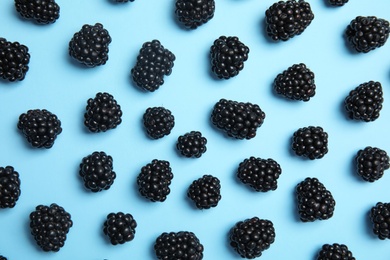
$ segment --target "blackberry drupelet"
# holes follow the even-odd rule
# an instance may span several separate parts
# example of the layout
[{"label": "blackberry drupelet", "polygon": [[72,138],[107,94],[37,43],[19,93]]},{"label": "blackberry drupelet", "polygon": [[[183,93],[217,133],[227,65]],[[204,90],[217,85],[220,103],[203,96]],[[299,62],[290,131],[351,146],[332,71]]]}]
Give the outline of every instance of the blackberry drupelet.
[{"label": "blackberry drupelet", "polygon": [[50,24],[55,22],[59,18],[60,14],[60,6],[53,0],[15,0],[15,4],[16,10],[22,17],[26,19],[30,19],[34,20],[37,24]]},{"label": "blackberry drupelet", "polygon": [[390,203],[386,203],[378,202],[375,206],[371,208],[369,215],[371,221],[373,225],[373,232],[380,240],[390,239]]},{"label": "blackberry drupelet", "polygon": [[249,49],[245,44],[240,41],[238,37],[234,36],[221,36],[217,39],[216,39],[210,49],[211,69],[216,76],[221,79],[228,79],[237,76],[244,67],[244,62],[248,59]]},{"label": "blackberry drupelet", "polygon": [[240,163],[237,172],[237,176],[240,181],[245,184],[248,185],[256,191],[259,192],[265,192],[277,189],[277,181],[282,172],[280,165],[276,161],[272,159],[265,159],[257,158],[253,157],[246,159]]},{"label": "blackberry drupelet", "polygon": [[69,231],[73,224],[71,219],[71,215],[62,207],[54,203],[49,206],[42,205],[38,205],[34,211],[30,215],[30,223],[31,233],[39,246],[45,251],[52,251],[56,252],[60,250],[64,245]]},{"label": "blackberry drupelet", "polygon": [[112,213],[108,214],[103,226],[103,230],[104,234],[108,237],[112,245],[124,244],[124,243],[132,241],[134,239],[137,225],[137,223],[131,214],[128,213],[126,214],[122,212]]},{"label": "blackberry drupelet", "polygon": [[271,244],[275,242],[275,230],[273,224],[270,220],[260,219],[257,216],[252,218],[237,222],[234,227],[230,231],[229,236],[230,240],[230,244],[233,248],[242,258],[253,259],[261,256],[263,251],[269,248]]},{"label": "blackberry drupelet", "polygon": [[21,180],[20,182],[19,173],[11,166],[7,166],[5,167],[0,167],[0,208],[13,208],[18,200],[21,193],[20,186]]},{"label": "blackberry drupelet", "polygon": [[303,181],[299,183],[296,187],[296,195],[298,212],[300,217],[301,221],[306,222],[312,222],[316,220],[325,220],[331,218],[333,215],[336,203],[330,191],[316,178],[308,178]]},{"label": "blackberry drupelet", "polygon": [[329,244],[324,244],[321,249],[318,253],[316,260],[335,260],[333,259],[342,260],[356,260],[352,253],[348,248],[346,245],[342,244],[335,243],[331,245]]},{"label": "blackberry drupelet", "polygon": [[203,153],[205,153],[207,149],[206,144],[207,144],[207,140],[206,138],[202,136],[201,132],[197,131],[192,131],[180,136],[179,135],[177,142],[176,147],[180,153],[182,155],[189,158],[191,157],[193,158],[197,158],[201,157]]},{"label": "blackberry drupelet", "polygon": [[116,174],[113,170],[113,158],[109,155],[104,152],[98,152],[96,151],[91,154],[83,158],[80,164],[79,169],[79,174],[82,178],[84,182],[85,187],[93,192],[99,192],[104,190],[108,190],[112,185],[116,177]]},{"label": "blackberry drupelet", "polygon": [[167,233],[165,232],[158,236],[155,242],[154,247],[155,252],[157,259],[164,260],[171,260],[175,259],[188,260],[199,260],[203,259],[203,254],[204,248],[200,241],[193,232],[185,231],[181,231],[177,232],[173,232]]},{"label": "blackberry drupelet", "polygon": [[204,176],[192,182],[187,192],[187,196],[193,201],[198,209],[208,209],[212,207],[216,207],[221,199],[221,195],[220,192],[221,188],[220,181],[218,178],[211,175],[202,175]]},{"label": "blackberry drupelet", "polygon": [[275,3],[267,9],[265,13],[266,17],[266,29],[268,36],[272,38],[272,40],[277,41],[286,41],[293,37],[302,33],[310,24],[314,18],[313,12],[309,3],[302,0],[297,1],[293,0],[287,1],[279,1]]},{"label": "blackberry drupelet", "polygon": [[294,100],[309,101],[315,94],[316,85],[315,84],[315,75],[311,70],[307,68],[305,64],[301,63],[299,64],[295,64],[290,67],[282,73],[278,74],[274,81],[274,89],[276,93],[285,97],[289,99]]},{"label": "blackberry drupelet", "polygon": [[330,5],[335,6],[342,6],[347,3],[348,3],[349,0],[326,0],[328,1]]},{"label": "blackberry drupelet", "polygon": [[219,129],[225,132],[229,137],[233,137],[237,139],[250,139],[255,137],[257,129],[263,124],[265,118],[265,114],[258,105],[247,102],[246,103],[223,99],[220,99],[214,106],[211,116],[211,120],[214,125]]},{"label": "blackberry drupelet", "polygon": [[170,134],[175,124],[174,117],[169,109],[162,107],[148,107],[143,116],[143,123],[147,133],[150,138],[154,139],[158,139]]},{"label": "blackberry drupelet", "polygon": [[144,197],[154,202],[161,202],[165,201],[170,192],[170,188],[169,187],[173,178],[172,170],[168,161],[153,159],[152,162],[142,167],[141,171],[137,178],[137,183],[139,190],[140,194]]},{"label": "blackberry drupelet", "polygon": [[14,81],[21,81],[25,79],[26,74],[29,69],[30,56],[28,47],[18,42],[10,42],[5,39],[0,37],[0,78],[13,82]]},{"label": "blackberry drupelet", "polygon": [[131,70],[131,75],[134,82],[138,87],[146,91],[153,92],[159,88],[160,86],[164,84],[164,76],[168,76],[172,73],[172,69],[176,58],[174,54],[169,50],[165,48],[158,40],[153,40],[150,42],[145,42],[142,46],[138,55],[136,64]]},{"label": "blackberry drupelet", "polygon": [[95,98],[90,98],[87,102],[86,111],[84,115],[84,125],[92,132],[105,132],[108,130],[116,128],[122,121],[122,113],[121,106],[117,102],[114,97],[110,94],[105,92],[100,92],[96,94]]},{"label": "blackberry drupelet", "polygon": [[349,118],[351,119],[368,122],[376,120],[380,116],[380,112],[382,108],[383,100],[384,102],[382,87],[380,82],[368,81],[370,82],[363,83],[351,91],[345,99],[344,104]]},{"label": "blackberry drupelet", "polygon": [[18,129],[22,131],[27,140],[33,147],[42,148],[51,148],[54,144],[57,137],[62,131],[61,122],[56,115],[52,113],[45,109],[32,109],[34,110],[29,110],[25,113],[21,114],[17,125]]},{"label": "blackberry drupelet", "polygon": [[112,40],[110,36],[108,31],[104,28],[102,24],[96,23],[95,25],[91,25],[85,24],[80,31],[75,33],[69,43],[69,53],[71,57],[80,63],[88,67],[94,67],[106,64],[108,59],[109,45]]},{"label": "blackberry drupelet", "polygon": [[300,128],[293,134],[292,143],[292,149],[296,155],[309,158],[310,160],[319,159],[323,157],[328,151],[328,134],[324,131],[322,127],[316,126],[318,127],[311,126]]},{"label": "blackberry drupelet", "polygon": [[215,11],[215,0],[176,0],[175,7],[176,5],[175,13],[178,20],[184,26],[189,29],[195,29],[200,26],[206,23],[213,18]]},{"label": "blackberry drupelet", "polygon": [[368,146],[362,150],[359,150],[355,158],[355,161],[358,175],[363,178],[364,181],[373,182],[379,180],[384,174],[385,170],[389,169],[390,165],[390,159],[386,152],[386,151],[376,147],[372,147]]}]

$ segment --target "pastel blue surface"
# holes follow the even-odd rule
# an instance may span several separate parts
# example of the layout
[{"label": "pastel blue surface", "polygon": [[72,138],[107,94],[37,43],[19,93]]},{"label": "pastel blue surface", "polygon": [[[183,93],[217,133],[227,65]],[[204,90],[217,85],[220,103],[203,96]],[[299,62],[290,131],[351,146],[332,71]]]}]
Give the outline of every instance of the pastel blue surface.
[{"label": "pastel blue surface", "polygon": [[[0,37],[27,45],[31,55],[30,68],[24,81],[13,83],[0,82],[0,166],[12,165],[20,173],[22,194],[14,209],[0,209],[0,253],[11,260],[30,259],[84,259],[89,260],[154,259],[153,242],[163,232],[187,230],[196,234],[204,246],[204,259],[241,259],[228,245],[227,234],[235,222],[256,216],[273,221],[276,231],[276,240],[260,259],[313,259],[324,243],[345,243],[357,259],[390,260],[390,240],[382,241],[373,235],[367,217],[369,209],[377,203],[390,201],[390,172],[375,183],[363,182],[353,171],[353,159],[358,150],[368,146],[376,146],[390,152],[389,133],[390,103],[390,43],[367,54],[352,53],[346,46],[343,33],[350,21],[358,15],[372,15],[390,20],[390,2],[386,0],[352,0],[343,7],[330,7],[323,1],[309,1],[316,18],[303,34],[285,42],[272,42],[265,36],[264,19],[266,10],[275,0],[216,0],[215,18],[192,32],[181,28],[174,19],[174,1],[162,0],[136,1],[117,5],[108,0],[56,1],[61,7],[60,19],[54,24],[41,26],[20,18],[11,0],[0,2]],[[259,104],[266,114],[265,122],[252,140],[233,140],[211,126],[209,117],[213,106],[220,98]],[[177,56],[173,71],[160,89],[152,93],[143,93],[132,84],[129,74],[143,42],[157,39]],[[57,253],[46,253],[39,249],[30,234],[29,215],[37,205],[57,203],[71,213],[74,224],[69,233],[64,247]],[[72,61],[68,54],[68,44],[74,33],[80,30],[83,24],[102,23],[112,37],[107,65],[87,69]],[[336,201],[335,215],[329,220],[303,224],[297,217],[294,193],[295,186],[306,177],[317,177],[332,193]],[[226,80],[218,80],[211,76],[208,53],[213,41],[221,35],[236,36],[250,48],[249,59],[237,77]],[[56,114],[62,122],[63,131],[51,149],[32,149],[16,127],[19,115],[34,108],[47,109]],[[356,122],[346,119],[342,106],[343,100],[354,87],[370,80],[381,81],[385,100],[379,119],[370,123]],[[277,74],[293,64],[303,62],[316,74],[316,95],[308,102],[290,102],[276,96],[272,90],[272,83]],[[235,173],[239,163],[250,156],[275,159],[283,169],[276,192],[256,193],[237,181]],[[83,122],[86,101],[100,91],[111,92],[123,109],[123,122],[116,129],[96,134],[87,132]],[[170,161],[174,176],[169,197],[162,203],[153,203],[141,198],[136,187],[136,179],[141,167],[156,158]],[[96,194],[85,190],[77,173],[81,159],[94,151],[104,151],[113,157],[117,178],[110,189]],[[305,160],[292,154],[290,147],[291,136],[296,129],[310,125],[321,126],[329,133],[329,153],[323,158],[315,161]],[[203,211],[196,209],[186,197],[187,186],[204,174],[211,174],[221,179],[222,199],[217,207]],[[102,225],[108,213],[120,211],[132,213],[138,224],[134,241],[113,247],[102,233]],[[170,135],[158,140],[148,139],[142,126],[142,114],[150,106],[164,106],[172,111],[176,124]],[[198,130],[208,139],[207,151],[199,160],[180,157],[175,149],[176,137],[192,130]]]}]

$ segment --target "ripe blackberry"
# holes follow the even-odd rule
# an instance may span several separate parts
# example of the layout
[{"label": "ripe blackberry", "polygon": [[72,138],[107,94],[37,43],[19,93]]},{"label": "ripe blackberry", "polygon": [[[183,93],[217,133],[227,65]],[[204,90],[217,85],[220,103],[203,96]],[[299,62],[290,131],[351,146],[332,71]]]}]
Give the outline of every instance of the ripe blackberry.
[{"label": "ripe blackberry", "polygon": [[203,254],[204,248],[200,241],[193,232],[185,231],[178,232],[173,232],[167,233],[165,232],[158,236],[155,242],[154,247],[155,253],[158,259],[163,260],[167,260],[180,259],[185,260],[189,259],[194,260],[199,260],[203,259]]},{"label": "ripe blackberry", "polygon": [[385,170],[389,169],[390,165],[390,159],[385,150],[374,147],[369,146],[361,150],[359,150],[355,159],[357,170],[358,175],[363,178],[364,181],[373,182],[380,179],[384,174]]},{"label": "ripe blackberry", "polygon": [[107,30],[103,28],[103,24],[97,23],[95,25],[91,25],[85,24],[80,31],[75,33],[69,43],[69,53],[71,57],[80,63],[88,67],[93,67],[103,65],[107,62],[108,58],[109,46],[112,40]]},{"label": "ripe blackberry", "polygon": [[330,191],[316,178],[308,178],[303,181],[299,183],[296,187],[296,194],[298,209],[298,211],[301,221],[306,222],[312,222],[316,220],[325,220],[331,218],[333,215],[336,203]]},{"label": "ripe blackberry", "polygon": [[299,64],[295,64],[290,67],[282,73],[278,74],[274,81],[274,88],[277,94],[281,95],[289,99],[294,100],[309,101],[315,94],[316,85],[315,84],[315,75],[311,70],[307,68],[305,64],[301,63]]},{"label": "ripe blackberry", "polygon": [[35,109],[33,110],[29,110],[25,113],[21,114],[17,125],[18,129],[22,131],[27,140],[33,147],[42,148],[51,148],[53,145],[57,137],[62,131],[61,122],[56,115],[52,113],[45,109]]},{"label": "ripe blackberry", "polygon": [[80,164],[79,169],[79,174],[82,178],[84,182],[85,187],[93,192],[99,192],[103,190],[108,190],[111,186],[116,178],[116,174],[113,170],[113,158],[109,155],[104,152],[98,152],[96,151],[91,154],[83,158]]},{"label": "ripe blackberry", "polygon": [[64,245],[69,231],[73,224],[70,214],[64,210],[64,208],[54,203],[49,206],[42,205],[38,205],[34,211],[30,215],[30,223],[31,233],[39,246],[45,251],[52,251],[56,252],[60,250]]},{"label": "ripe blackberry", "polygon": [[355,258],[352,253],[348,248],[347,245],[334,243],[335,244],[329,245],[331,244],[324,244],[318,254],[316,259],[319,260],[332,260],[336,259],[341,260],[355,260]]},{"label": "ripe blackberry", "polygon": [[374,234],[378,236],[378,238],[382,240],[389,239],[390,239],[390,203],[385,203],[379,202],[373,207],[372,207],[369,214],[371,221],[373,225],[373,230]]},{"label": "ripe blackberry", "polygon": [[215,105],[212,112],[211,116],[211,120],[214,125],[221,130],[225,132],[228,136],[233,137],[237,139],[250,139],[256,136],[256,132],[259,127],[263,124],[265,118],[265,114],[258,105],[247,102],[246,103],[223,99],[220,99]]},{"label": "ripe blackberry", "polygon": [[172,73],[172,69],[176,58],[172,52],[162,46],[159,40],[153,40],[150,42],[145,42],[142,46],[138,55],[136,64],[131,70],[131,75],[134,82],[138,87],[146,91],[153,92],[159,88],[164,82],[164,76],[168,76]]},{"label": "ripe blackberry", "polygon": [[300,128],[293,134],[292,143],[292,150],[299,156],[307,157],[311,160],[318,159],[322,158],[328,151],[328,134],[324,131],[322,127],[316,126],[318,127],[311,126]]},{"label": "ripe blackberry", "polygon": [[154,139],[158,139],[170,134],[175,124],[174,120],[174,116],[172,115],[171,111],[163,107],[148,107],[143,116],[143,123],[147,133],[150,138]]},{"label": "ripe blackberry", "polygon": [[232,77],[237,76],[244,67],[244,62],[248,59],[249,49],[245,44],[240,41],[238,37],[234,36],[231,37],[221,36],[217,39],[216,39],[210,49],[211,68],[213,73],[220,79],[228,79]]},{"label": "ripe blackberry", "polygon": [[237,222],[234,227],[230,231],[229,236],[230,240],[230,244],[237,253],[243,258],[251,259],[256,258],[261,256],[263,251],[269,248],[271,244],[275,242],[275,230],[273,224],[270,220],[260,219],[257,216],[252,218]]},{"label": "ripe blackberry", "polygon": [[53,0],[15,0],[16,11],[24,18],[33,20],[39,24],[50,24],[55,22],[59,18],[60,14],[60,6]]},{"label": "ripe blackberry", "polygon": [[361,84],[349,93],[344,102],[347,113],[349,118],[351,119],[368,122],[376,120],[380,116],[380,112],[382,108],[383,100],[384,102],[382,87],[380,82],[369,81]]},{"label": "ripe blackberry", "polygon": [[104,92],[104,93],[100,92],[96,94],[95,98],[90,98],[87,102],[86,111],[84,115],[84,125],[92,132],[105,132],[108,130],[116,128],[122,121],[122,112],[121,107],[114,98],[111,94]]},{"label": "ripe blackberry", "polygon": [[11,82],[16,81],[21,81],[25,78],[26,74],[29,69],[30,54],[29,53],[28,47],[18,42],[10,42],[5,39],[0,37],[0,77]]},{"label": "ripe blackberry", "polygon": [[206,146],[207,142],[206,138],[202,136],[201,132],[197,131],[192,131],[190,132],[185,134],[178,137],[177,143],[176,146],[179,152],[184,156],[190,158],[190,157],[197,158],[201,157],[203,153],[205,153],[207,149]]},{"label": "ripe blackberry", "polygon": [[21,193],[20,186],[20,182],[19,173],[11,166],[7,166],[4,168],[5,167],[0,167],[0,208],[13,208],[16,204],[17,200],[18,200]]},{"label": "ripe blackberry", "polygon": [[165,201],[170,192],[170,188],[169,187],[173,178],[172,170],[168,161],[153,159],[152,162],[142,167],[141,171],[137,178],[137,183],[139,190],[140,194],[144,197],[154,202],[161,202]]},{"label": "ripe blackberry", "polygon": [[177,18],[179,22],[189,29],[195,29],[200,26],[206,23],[213,18],[215,10],[215,0],[176,0],[176,5],[175,13]]},{"label": "ripe blackberry", "polygon": [[0,260],[7,260],[7,258],[1,255],[0,256]]},{"label": "ripe blackberry", "polygon": [[116,213],[111,213],[107,215],[107,219],[104,223],[103,230],[104,234],[109,238],[112,245],[124,244],[125,243],[133,240],[136,232],[137,223],[131,214],[126,214],[122,212]]},{"label": "ripe blackberry", "polygon": [[221,188],[220,181],[218,178],[211,175],[202,175],[204,176],[192,182],[187,192],[187,196],[193,201],[198,209],[208,209],[212,207],[216,207],[221,199],[220,190]]},{"label": "ripe blackberry", "polygon": [[293,37],[302,33],[310,24],[314,18],[314,15],[312,11],[309,3],[302,0],[291,0],[287,1],[279,1],[275,3],[267,9],[265,13],[266,17],[266,29],[268,36],[272,38],[272,40],[277,41],[286,41]]},{"label": "ripe blackberry", "polygon": [[390,26],[388,21],[384,19],[378,18],[374,16],[358,16],[351,21],[346,30],[346,37],[352,48],[361,53],[366,53],[382,46],[385,44],[389,36],[390,30]]},{"label": "ripe blackberry", "polygon": [[342,6],[347,3],[348,3],[349,0],[328,0],[329,4],[333,6]]}]

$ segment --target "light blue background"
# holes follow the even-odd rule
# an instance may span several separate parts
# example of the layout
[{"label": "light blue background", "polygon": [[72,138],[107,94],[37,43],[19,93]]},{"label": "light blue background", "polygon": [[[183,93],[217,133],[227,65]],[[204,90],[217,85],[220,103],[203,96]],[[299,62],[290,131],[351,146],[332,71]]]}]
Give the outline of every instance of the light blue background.
[{"label": "light blue background", "polygon": [[[0,166],[12,165],[20,173],[22,194],[14,209],[0,209],[0,253],[12,260],[29,259],[84,259],[89,260],[154,259],[153,246],[156,237],[163,232],[186,230],[194,232],[204,246],[204,259],[241,259],[228,245],[227,234],[235,222],[256,216],[273,221],[276,231],[276,240],[260,259],[313,259],[324,243],[345,243],[357,259],[390,260],[390,240],[382,241],[373,236],[366,214],[378,201],[390,202],[390,172],[374,184],[361,181],[353,171],[353,159],[358,150],[368,146],[376,146],[390,152],[389,133],[390,103],[390,43],[367,54],[352,53],[346,46],[343,33],[350,21],[358,15],[372,15],[390,20],[388,0],[352,0],[343,7],[329,7],[323,0],[309,1],[316,18],[303,34],[285,42],[271,42],[264,34],[264,12],[275,0],[216,0],[215,18],[192,32],[181,28],[174,19],[174,0],[136,0],[130,3],[116,4],[108,0],[57,1],[61,8],[60,19],[54,24],[41,26],[20,18],[16,12],[12,0],[1,0],[0,5],[0,36],[10,41],[18,41],[28,46],[31,54],[30,68],[24,81],[13,83],[0,82]],[[221,98],[257,103],[266,112],[266,120],[252,140],[236,140],[228,138],[212,126],[209,119],[212,107]],[[165,78],[165,84],[154,93],[142,93],[132,84],[129,75],[142,44],[156,38],[177,56],[172,74]],[[29,229],[29,215],[37,205],[57,203],[71,213],[74,224],[69,233],[65,246],[57,253],[45,253],[36,246]],[[80,30],[83,24],[102,23],[112,37],[107,65],[87,69],[74,63],[68,56],[68,44],[74,33]],[[306,177],[318,177],[333,194],[337,203],[334,215],[330,220],[302,224],[297,217],[294,193],[295,185]],[[211,76],[208,53],[213,41],[221,35],[236,36],[250,48],[249,58],[239,75],[229,80],[217,80]],[[51,150],[32,149],[16,127],[19,115],[34,108],[46,108],[60,118],[64,129]],[[381,81],[385,102],[379,119],[370,123],[356,122],[346,119],[342,105],[345,96],[358,85],[369,80]],[[276,75],[295,63],[304,62],[316,75],[317,94],[308,102],[289,102],[275,95],[272,90],[272,83]],[[276,192],[257,193],[236,181],[235,172],[239,163],[250,156],[276,159],[283,169]],[[97,134],[87,132],[82,122],[87,99],[101,91],[110,92],[123,109],[123,123],[113,130]],[[169,196],[164,203],[152,203],[139,196],[136,186],[136,178],[142,166],[156,158],[170,161],[174,175]],[[113,156],[117,178],[110,190],[95,194],[84,189],[77,172],[81,159],[94,151],[104,151]],[[329,153],[322,159],[313,161],[305,160],[292,154],[290,148],[291,136],[296,129],[309,125],[322,126],[329,135]],[[186,197],[187,186],[204,174],[211,174],[221,179],[222,199],[216,208],[202,211],[193,207]],[[134,241],[113,247],[102,233],[102,225],[108,213],[119,211],[131,213],[138,222]],[[159,140],[148,139],[142,127],[142,115],[149,106],[164,106],[173,112],[176,124],[171,134]],[[192,130],[200,130],[208,140],[207,151],[199,160],[180,157],[175,150],[176,137]]]}]

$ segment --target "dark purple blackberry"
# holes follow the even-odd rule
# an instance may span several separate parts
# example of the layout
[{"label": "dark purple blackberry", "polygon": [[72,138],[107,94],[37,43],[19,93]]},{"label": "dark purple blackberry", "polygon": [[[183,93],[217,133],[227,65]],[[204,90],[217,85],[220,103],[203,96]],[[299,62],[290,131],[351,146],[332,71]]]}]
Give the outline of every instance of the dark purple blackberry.
[{"label": "dark purple blackberry", "polygon": [[208,209],[212,207],[216,207],[221,199],[220,189],[221,189],[220,181],[218,178],[211,175],[204,175],[202,177],[192,182],[192,183],[189,187],[187,192],[187,196],[193,201],[198,209]]},{"label": "dark purple blackberry", "polygon": [[298,212],[300,217],[301,221],[306,222],[312,222],[316,220],[325,220],[331,218],[333,215],[336,203],[330,191],[316,178],[308,178],[303,181],[299,183],[296,187],[296,195]]},{"label": "dark purple blackberry", "polygon": [[245,44],[240,41],[238,37],[234,36],[231,37],[221,36],[217,39],[216,39],[210,49],[211,68],[213,73],[220,79],[228,79],[232,77],[237,76],[244,67],[244,62],[248,59],[249,49]]},{"label": "dark purple blackberry", "polygon": [[379,202],[373,207],[372,207],[370,211],[369,216],[373,225],[373,233],[378,236],[378,238],[382,240],[389,239],[390,239],[390,203],[385,203]]},{"label": "dark purple blackberry", "polygon": [[260,219],[257,216],[252,218],[237,222],[233,228],[231,229],[229,234],[230,244],[233,248],[242,258],[253,259],[261,256],[263,251],[269,248],[271,244],[275,242],[275,230],[273,224],[270,220]]},{"label": "dark purple blackberry", "polygon": [[246,103],[223,99],[220,99],[214,106],[211,116],[211,120],[214,125],[221,130],[225,132],[228,136],[233,137],[237,139],[250,139],[256,136],[256,132],[259,127],[263,124],[265,118],[265,114],[258,105],[247,102]]},{"label": "dark purple blackberry", "polygon": [[295,64],[290,67],[282,73],[278,74],[274,81],[274,88],[277,94],[281,95],[289,99],[294,100],[309,101],[315,94],[316,85],[315,84],[315,75],[311,70],[307,68],[305,64],[301,63],[299,64]]},{"label": "dark purple blackberry", "polygon": [[59,18],[60,14],[60,6],[53,0],[15,0],[15,6],[17,11],[23,18],[35,20],[34,21],[39,24],[50,24],[55,22]]},{"label": "dark purple blackberry", "polygon": [[328,151],[328,134],[324,131],[322,127],[307,126],[307,127],[300,128],[293,134],[292,143],[292,149],[296,155],[309,158],[310,160],[319,159],[323,157]]},{"label": "dark purple blackberry", "polygon": [[382,108],[383,100],[384,102],[382,87],[380,82],[369,81],[361,84],[349,93],[349,94],[345,99],[344,104],[349,118],[351,119],[368,122],[376,120],[380,116],[380,112]]},{"label": "dark purple blackberry", "polygon": [[37,206],[35,210],[30,215],[30,223],[31,233],[39,246],[45,251],[52,251],[56,252],[60,250],[64,245],[69,231],[73,224],[70,214],[64,210],[64,208],[54,203],[49,206],[41,205]]},{"label": "dark purple blackberry", "polygon": [[116,128],[122,121],[122,113],[121,106],[117,102],[114,97],[110,94],[105,92],[100,92],[96,94],[95,98],[90,98],[87,102],[86,111],[84,115],[84,125],[92,132],[105,132],[108,130]]},{"label": "dark purple blackberry", "polygon": [[385,170],[389,169],[390,165],[390,159],[385,150],[374,147],[369,146],[361,150],[359,150],[355,158],[355,161],[358,175],[363,178],[364,181],[373,182],[379,180],[384,174]]},{"label": "dark purple blackberry", "polygon": [[200,241],[193,232],[186,231],[182,231],[178,232],[173,232],[167,233],[165,232],[158,236],[155,242],[154,247],[155,252],[157,259],[162,260],[171,260],[175,259],[188,260],[199,260],[203,259],[203,254],[204,248]]},{"label": "dark purple blackberry", "polygon": [[335,244],[329,245],[331,244],[324,244],[321,249],[318,253],[316,260],[355,260],[355,258],[352,253],[348,248],[347,245],[334,243]]},{"label": "dark purple blackberry", "polygon": [[150,138],[154,139],[158,139],[170,134],[175,124],[174,120],[174,116],[172,115],[171,111],[163,107],[148,107],[143,116],[143,123],[147,133]]},{"label": "dark purple blackberry", "polygon": [[267,9],[265,13],[266,17],[266,29],[268,36],[272,38],[272,40],[277,41],[286,41],[293,37],[302,33],[310,24],[314,18],[314,15],[312,11],[309,3],[302,0],[291,0],[287,1],[279,1],[275,3]]},{"label": "dark purple blackberry", "polygon": [[134,82],[138,87],[146,91],[153,92],[159,88],[160,86],[164,84],[164,76],[168,76],[172,73],[172,69],[176,58],[172,52],[162,46],[159,40],[153,40],[150,42],[145,42],[142,46],[138,55],[136,64],[131,70],[131,75]]},{"label": "dark purple blackberry", "polygon": [[122,212],[112,213],[108,214],[103,226],[103,231],[105,235],[109,238],[112,245],[124,244],[124,243],[132,241],[134,239],[137,225],[137,223],[131,214],[126,214]]},{"label": "dark purple blackberry", "polygon": [[82,64],[88,67],[94,67],[98,66],[103,65],[107,62],[108,58],[109,46],[112,40],[107,30],[103,28],[103,24],[97,23],[95,25],[91,25],[85,24],[80,31],[75,33],[69,43],[69,53],[72,58]]},{"label": "dark purple blackberry", "polygon": [[29,110],[25,113],[21,114],[17,125],[18,129],[22,131],[27,140],[33,147],[42,148],[51,148],[53,145],[57,137],[62,131],[61,122],[56,115],[52,113],[45,109],[35,109],[33,110]]},{"label": "dark purple blackberry", "polygon": [[16,81],[22,81],[25,77],[26,74],[29,69],[30,54],[29,53],[28,47],[18,42],[10,42],[5,39],[0,37],[0,77],[11,82]]},{"label": "dark purple blackberry", "polygon": [[185,134],[178,137],[176,147],[180,153],[182,155],[189,158],[191,157],[196,158],[198,158],[202,156],[202,154],[206,152],[207,148],[206,149],[207,140],[206,138],[202,136],[201,132],[197,131],[192,131],[190,132]]},{"label": "dark purple blackberry", "polygon": [[18,200],[21,193],[20,186],[21,181],[20,183],[19,173],[11,166],[7,166],[4,168],[5,167],[0,167],[0,208],[13,208]]},{"label": "dark purple blackberry", "polygon": [[173,178],[172,170],[168,161],[153,159],[152,162],[142,167],[141,171],[137,178],[137,183],[139,190],[140,194],[144,197],[154,202],[161,202],[165,201],[170,192],[170,188],[169,187]]},{"label": "dark purple blackberry", "polygon": [[366,53],[382,46],[385,44],[389,36],[390,30],[390,26],[388,21],[384,19],[378,18],[374,16],[358,16],[354,19],[353,19],[347,27],[346,32],[345,32],[347,40],[353,49],[361,53]]},{"label": "dark purple blackberry", "polygon": [[349,0],[326,0],[328,1],[330,5],[335,6],[342,6],[347,3],[348,3]]},{"label": "dark purple blackberry", "polygon": [[98,152],[96,151],[91,154],[83,158],[80,164],[79,169],[79,174],[82,178],[84,182],[85,187],[93,192],[99,192],[104,190],[108,190],[114,182],[116,174],[113,170],[113,158],[109,155],[104,152]]},{"label": "dark purple blackberry", "polygon": [[213,18],[215,10],[215,0],[176,0],[176,5],[175,13],[178,20],[184,26],[189,29],[195,29],[199,26],[203,25]]},{"label": "dark purple blackberry", "polygon": [[7,260],[7,258],[1,255],[0,256],[0,260]]},{"label": "dark purple blackberry", "polygon": [[240,181],[254,189],[256,191],[261,192],[265,192],[277,189],[277,181],[282,172],[279,164],[275,160],[271,159],[265,159],[257,158],[253,157],[246,159],[240,163],[237,172],[237,176]]}]

